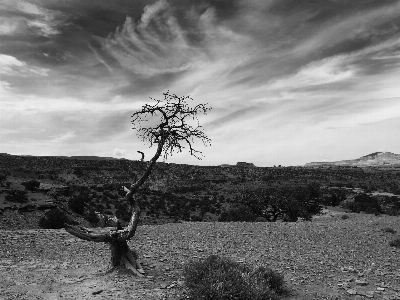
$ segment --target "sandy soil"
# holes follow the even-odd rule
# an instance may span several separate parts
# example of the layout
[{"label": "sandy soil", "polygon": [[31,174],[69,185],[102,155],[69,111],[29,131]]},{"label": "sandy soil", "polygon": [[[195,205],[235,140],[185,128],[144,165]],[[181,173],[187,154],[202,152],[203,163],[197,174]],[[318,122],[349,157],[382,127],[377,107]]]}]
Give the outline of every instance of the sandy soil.
[{"label": "sandy soil", "polygon": [[343,213],[329,213],[311,222],[283,223],[189,223],[143,226],[138,228],[137,235],[130,243],[131,247],[137,249],[143,260],[147,277],[138,278],[125,271],[104,274],[109,262],[109,250],[106,244],[82,241],[70,235],[64,230],[30,230],[0,231],[0,299],[177,299],[184,289],[181,274],[182,267],[187,261],[215,254],[226,256],[250,265],[267,265],[284,274],[288,286],[293,292],[287,299],[362,299],[372,297],[376,299],[400,299],[400,249],[389,247],[388,242],[399,236],[383,230],[389,227],[400,233],[400,218],[396,217],[350,214],[348,219],[342,220]]}]

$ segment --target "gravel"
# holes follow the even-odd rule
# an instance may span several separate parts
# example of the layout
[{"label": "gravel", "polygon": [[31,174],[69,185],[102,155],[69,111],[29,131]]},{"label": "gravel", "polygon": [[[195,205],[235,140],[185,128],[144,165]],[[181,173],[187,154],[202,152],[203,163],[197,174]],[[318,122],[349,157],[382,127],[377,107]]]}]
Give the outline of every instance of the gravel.
[{"label": "gravel", "polygon": [[[143,225],[138,228],[136,236],[128,243],[138,251],[144,263],[144,268],[149,277],[138,279],[127,274],[113,275],[100,275],[99,271],[106,269],[109,259],[109,251],[106,244],[83,241],[62,230],[30,230],[0,231],[0,274],[7,274],[10,279],[0,278],[0,298],[11,299],[13,293],[23,297],[33,290],[32,284],[41,284],[53,293],[66,299],[72,290],[88,299],[95,297],[127,299],[134,293],[140,299],[165,299],[182,285],[181,271],[184,264],[190,260],[204,257],[214,254],[228,257],[252,266],[267,265],[284,274],[288,286],[293,292],[291,299],[355,299],[372,295],[376,299],[400,299],[400,250],[389,246],[389,242],[398,236],[382,230],[389,227],[400,233],[400,219],[396,217],[355,214],[349,214],[349,219],[343,220],[340,214],[317,219],[312,222],[280,223],[177,223],[161,225]],[[75,290],[60,288],[61,284],[76,286]],[[356,280],[365,283],[356,285]],[[83,279],[78,281],[80,275]]]}]

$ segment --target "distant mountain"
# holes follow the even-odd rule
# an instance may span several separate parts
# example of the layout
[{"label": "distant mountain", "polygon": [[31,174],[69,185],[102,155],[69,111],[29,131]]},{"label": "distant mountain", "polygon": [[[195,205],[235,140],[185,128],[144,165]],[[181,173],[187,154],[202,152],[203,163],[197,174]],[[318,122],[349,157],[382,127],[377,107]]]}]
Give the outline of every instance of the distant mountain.
[{"label": "distant mountain", "polygon": [[330,166],[328,165],[337,166],[354,166],[363,167],[372,166],[395,165],[400,165],[400,154],[396,154],[389,152],[376,152],[363,156],[357,159],[350,160],[346,160],[331,162],[312,162],[305,165],[306,167],[315,166]]},{"label": "distant mountain", "polygon": [[[20,155],[18,156],[24,157],[28,157],[55,158],[63,159],[80,160],[92,160],[96,161],[103,160],[128,160],[124,158],[105,157],[93,156],[40,156],[24,155]],[[0,153],[1,156],[13,156],[13,155],[6,153]]]}]

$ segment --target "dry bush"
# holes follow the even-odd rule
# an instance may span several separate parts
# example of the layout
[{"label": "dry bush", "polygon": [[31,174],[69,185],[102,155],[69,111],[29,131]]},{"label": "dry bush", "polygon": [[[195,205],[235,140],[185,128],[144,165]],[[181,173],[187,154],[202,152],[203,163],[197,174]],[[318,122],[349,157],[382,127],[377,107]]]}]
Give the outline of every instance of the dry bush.
[{"label": "dry bush", "polygon": [[185,279],[185,284],[188,289],[188,295],[190,300],[223,300],[227,299],[234,300],[276,300],[281,298],[280,296],[287,292],[284,287],[284,283],[283,276],[267,267],[259,267],[252,271],[246,266],[228,259],[213,255],[204,260],[194,261],[189,263],[185,266],[183,274]]}]

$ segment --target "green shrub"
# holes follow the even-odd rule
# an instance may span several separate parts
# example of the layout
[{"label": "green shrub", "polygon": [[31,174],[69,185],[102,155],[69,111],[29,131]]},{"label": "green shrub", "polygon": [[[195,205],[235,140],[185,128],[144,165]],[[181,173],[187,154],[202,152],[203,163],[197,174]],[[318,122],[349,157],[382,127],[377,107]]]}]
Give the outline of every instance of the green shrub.
[{"label": "green shrub", "polygon": [[396,238],[398,239],[392,240],[389,244],[389,246],[397,248],[400,248],[400,238]]},{"label": "green shrub", "polygon": [[184,268],[183,273],[186,287],[188,288],[188,295],[190,300],[223,300],[227,299],[232,300],[273,300],[280,299],[280,295],[286,292],[283,286],[283,276],[268,268],[260,267],[253,271],[246,266],[228,259],[213,255],[204,260],[194,261],[187,264]]}]

